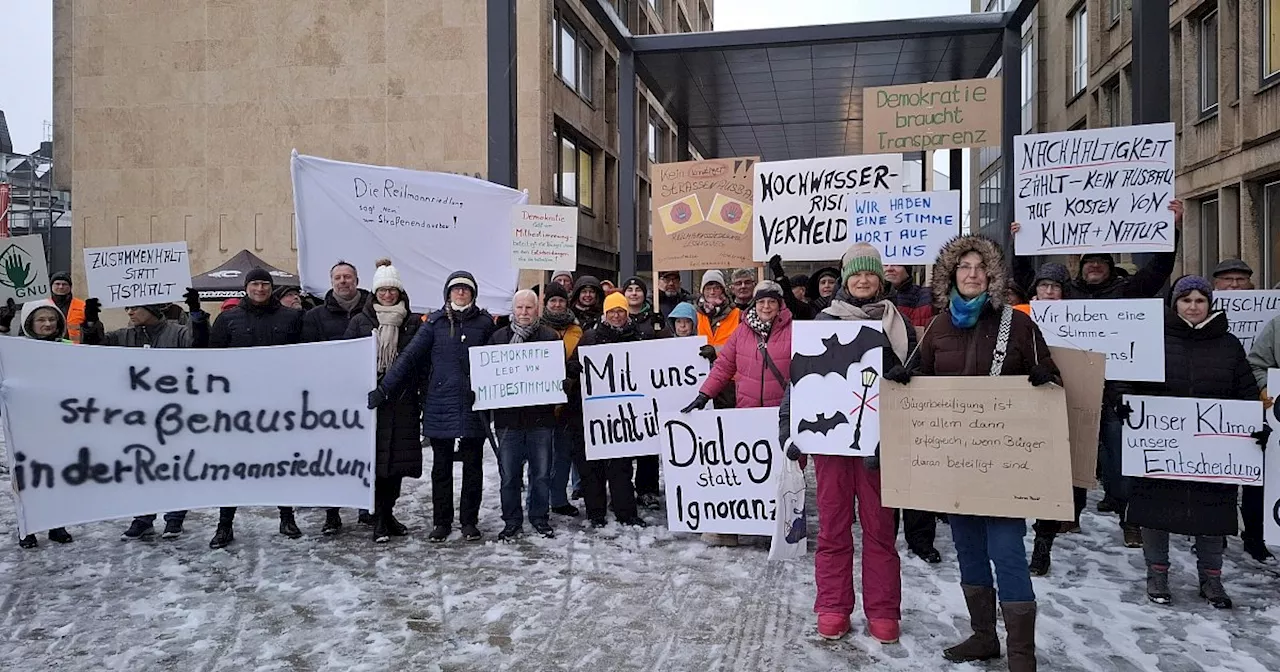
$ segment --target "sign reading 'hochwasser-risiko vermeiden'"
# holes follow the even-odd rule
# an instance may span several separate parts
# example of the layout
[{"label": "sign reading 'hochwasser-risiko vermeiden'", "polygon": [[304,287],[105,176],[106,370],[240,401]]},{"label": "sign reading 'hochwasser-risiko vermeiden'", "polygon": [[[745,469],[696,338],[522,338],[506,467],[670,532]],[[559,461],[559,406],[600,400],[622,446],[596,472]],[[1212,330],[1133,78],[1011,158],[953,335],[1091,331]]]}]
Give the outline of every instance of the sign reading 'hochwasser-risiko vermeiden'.
[{"label": "sign reading 'hochwasser-risiko vermeiden'", "polygon": [[1088,252],[1171,252],[1175,249],[1173,215],[1167,208],[1174,195],[1174,123],[1168,123],[1015,136],[1015,219],[1023,225],[1015,237],[1016,255],[1077,254]]},{"label": "sign reading 'hochwasser-risiko vermeiden'", "polygon": [[707,340],[700,336],[581,347],[577,351],[583,368],[580,380],[583,408],[586,457],[590,460],[660,454],[662,448],[660,437],[662,422],[692,401],[709,373],[709,363],[697,353]]},{"label": "sign reading 'hochwasser-risiko vermeiden'", "polygon": [[849,224],[852,231],[851,242],[867,242],[880,251],[884,263],[902,265],[931,264],[937,257],[942,245],[960,233],[960,191],[931,192],[864,195],[849,195]]},{"label": "sign reading 'hochwasser-risiko vermeiden'", "polygon": [[1123,427],[1122,474],[1128,476],[1245,485],[1261,485],[1263,477],[1263,452],[1251,434],[1259,430],[1263,422],[1261,401],[1229,400],[1132,395],[1125,395],[1124,400],[1132,410]]},{"label": "sign reading 'hochwasser-risiko vermeiden'", "polygon": [[1164,308],[1160,299],[1088,299],[1089,300],[1033,301],[1031,307],[1033,320],[1038,324],[1048,345],[1103,353],[1107,355],[1106,380],[1163,382],[1165,370],[1163,327]]},{"label": "sign reading 'hochwasser-risiko vermeiden'", "polygon": [[186,290],[192,284],[187,241],[174,242],[84,249],[84,265],[90,293],[99,300],[104,308],[180,302]]},{"label": "sign reading 'hochwasser-risiko vermeiden'", "polygon": [[472,391],[477,395],[473,410],[521,407],[565,403],[567,399],[563,389],[565,374],[565,351],[563,342],[558,340],[507,345],[473,347],[468,350]]},{"label": "sign reading 'hochwasser-risiko vermeiden'", "polygon": [[244,505],[372,507],[375,417],[365,406],[367,390],[375,386],[374,338],[290,346],[234,349],[163,349],[78,346],[5,337],[0,340],[0,396],[12,485],[16,493],[19,529],[21,534],[55,527],[172,510]]},{"label": "sign reading 'hochwasser-risiko vermeiden'", "polygon": [[1280,290],[1216,290],[1213,297],[1213,309],[1224,311],[1229,322],[1229,331],[1240,341],[1246,352],[1252,349],[1254,341],[1268,322],[1280,315]]},{"label": "sign reading 'hochwasser-risiko vermeiden'", "polygon": [[899,154],[835,157],[759,163],[755,164],[755,182],[753,196],[753,253],[755,261],[766,261],[776,254],[788,260],[815,261],[839,259],[851,243],[847,198],[848,194],[901,192],[903,183],[902,158]]},{"label": "sign reading 'hochwasser-risiko vermeiden'", "polygon": [[710,410],[670,415],[663,421],[661,457],[668,505],[668,526],[671,531],[758,535],[772,535],[774,527],[778,476],[786,457],[778,440],[778,408]]}]

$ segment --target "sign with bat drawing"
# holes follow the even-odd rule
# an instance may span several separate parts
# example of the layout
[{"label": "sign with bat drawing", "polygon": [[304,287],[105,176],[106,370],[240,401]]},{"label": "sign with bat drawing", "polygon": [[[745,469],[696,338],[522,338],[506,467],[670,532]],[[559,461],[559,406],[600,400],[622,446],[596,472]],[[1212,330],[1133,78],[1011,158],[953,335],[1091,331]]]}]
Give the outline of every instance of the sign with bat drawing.
[{"label": "sign with bat drawing", "polygon": [[865,457],[873,455],[880,439],[879,389],[883,363],[883,347],[887,344],[880,321],[806,321],[794,323],[792,342],[790,416],[792,441],[803,453]]}]

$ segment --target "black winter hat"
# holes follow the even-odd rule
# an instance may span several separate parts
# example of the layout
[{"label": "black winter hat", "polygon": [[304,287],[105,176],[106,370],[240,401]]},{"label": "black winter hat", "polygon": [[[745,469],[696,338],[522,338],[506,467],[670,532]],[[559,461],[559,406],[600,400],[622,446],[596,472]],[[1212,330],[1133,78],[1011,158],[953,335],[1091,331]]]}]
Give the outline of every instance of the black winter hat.
[{"label": "black winter hat", "polygon": [[558,283],[549,283],[543,290],[543,299],[544,307],[549,300],[553,298],[561,298],[568,301],[569,295],[567,291]]},{"label": "black winter hat", "polygon": [[623,291],[632,286],[636,286],[640,288],[646,298],[649,296],[649,289],[647,283],[641,278],[637,276],[634,276],[627,279],[619,289]]},{"label": "black winter hat", "polygon": [[266,282],[274,285],[274,281],[269,272],[259,267],[255,267],[246,274],[244,282],[246,288],[251,282]]},{"label": "black winter hat", "polygon": [[64,281],[72,285],[72,277],[70,273],[65,271],[60,271],[52,274],[50,277],[50,283],[60,281]]},{"label": "black winter hat", "polygon": [[149,304],[140,306],[140,308],[153,314],[158,319],[165,319],[170,305],[173,304]]}]

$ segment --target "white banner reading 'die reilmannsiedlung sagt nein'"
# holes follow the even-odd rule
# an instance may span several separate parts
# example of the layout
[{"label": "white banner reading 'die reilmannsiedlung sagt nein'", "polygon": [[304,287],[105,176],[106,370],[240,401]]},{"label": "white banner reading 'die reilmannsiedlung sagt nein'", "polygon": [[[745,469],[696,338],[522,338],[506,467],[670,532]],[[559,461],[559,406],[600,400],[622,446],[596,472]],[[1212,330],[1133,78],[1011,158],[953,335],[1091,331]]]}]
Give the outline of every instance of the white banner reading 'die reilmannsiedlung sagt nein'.
[{"label": "white banner reading 'die reilmannsiedlung sagt nein'", "polygon": [[565,403],[567,398],[563,390],[565,375],[565,347],[562,341],[550,341],[469,348],[471,390],[477,395],[473,410],[522,407]]},{"label": "white banner reading 'die reilmannsiedlung sagt nein'", "polygon": [[776,254],[789,261],[822,261],[839,259],[853,241],[848,220],[847,195],[857,193],[884,193],[901,192],[903,188],[902,159],[900,154],[834,157],[758,163],[754,166],[753,216],[753,253],[755,261],[766,261]]},{"label": "white banner reading 'die reilmannsiedlung sagt nein'", "polygon": [[1240,341],[1247,353],[1252,349],[1254,341],[1269,321],[1280,315],[1280,290],[1216,290],[1213,294],[1213,309],[1225,312],[1228,320],[1230,333]]},{"label": "white banner reading 'die reilmannsiedlung sagt nein'", "polygon": [[888,346],[881,321],[834,321],[803,321],[794,323],[792,341],[790,415],[791,440],[803,453],[863,457],[872,456],[880,442],[879,397],[883,363],[883,348]]},{"label": "white banner reading 'die reilmannsiedlung sagt nein'", "polygon": [[1124,395],[1124,400],[1133,411],[1123,425],[1122,475],[1129,476],[1242,485],[1261,485],[1263,481],[1263,452],[1251,434],[1260,429],[1263,422],[1261,401],[1229,400],[1134,395]]},{"label": "white banner reading 'die reilmannsiedlung sagt nein'", "polygon": [[662,448],[660,434],[663,420],[676,415],[696,397],[710,370],[708,361],[699,355],[699,349],[707,342],[703,336],[579,347],[577,352],[583,369],[580,379],[586,458],[592,460],[660,454]]},{"label": "white banner reading 'die reilmannsiedlung sagt nein'", "polygon": [[1106,380],[1164,382],[1165,373],[1164,330],[1164,307],[1161,299],[1084,299],[1086,300],[1031,301],[1032,318],[1038,324],[1048,345],[1102,353],[1107,355]]},{"label": "white banner reading 'die reilmannsiedlung sagt nein'", "polygon": [[300,345],[235,349],[112,348],[51,343],[18,338],[0,338],[0,397],[12,486],[16,494],[20,533],[172,510],[247,505],[325,506],[371,508],[375,472],[373,411],[366,410],[366,394],[375,384],[375,342],[373,338]]},{"label": "white banner reading 'die reilmannsiedlung sagt nein'", "polygon": [[1080,254],[1087,252],[1173,252],[1175,243],[1173,215],[1167,208],[1174,195],[1175,150],[1173,123],[1016,135],[1014,153],[1015,220],[1022,224],[1014,240],[1017,255]]},{"label": "white banner reading 'die reilmannsiedlung sagt nein'", "polygon": [[395,265],[415,310],[430,311],[442,307],[445,281],[453,271],[471,271],[479,286],[477,304],[495,314],[509,314],[511,300],[517,286],[518,269],[512,268],[510,250],[512,207],[527,203],[527,194],[483,180],[458,175],[343,162],[293,153],[291,165],[298,243],[299,269],[304,290],[321,297],[330,289],[329,269],[340,259],[356,265],[365,286],[372,281],[375,260],[386,256]]},{"label": "white banner reading 'die reilmannsiedlung sagt nein'", "polygon": [[778,439],[778,408],[707,410],[667,416],[663,421],[661,458],[666,491],[669,530],[679,532],[699,532],[769,536],[773,534],[776,514],[777,480],[786,459]]},{"label": "white banner reading 'die reilmannsiedlung sagt nein'", "polygon": [[[1264,460],[1264,540],[1267,545],[1280,546],[1280,408],[1273,404],[1264,414],[1266,421],[1272,430]],[[1274,398],[1273,390],[1280,390],[1280,369],[1269,369],[1267,373],[1267,392]]]},{"label": "white banner reading 'die reilmannsiedlung sagt nein'", "polygon": [[901,265],[932,264],[944,244],[960,233],[960,191],[937,191],[890,194],[852,195],[847,197],[851,243],[866,242],[880,251],[884,263]]},{"label": "white banner reading 'die reilmannsiedlung sagt nein'", "polygon": [[84,249],[84,266],[90,295],[99,299],[103,308],[109,308],[181,302],[187,288],[192,286],[189,255],[186,241]]}]

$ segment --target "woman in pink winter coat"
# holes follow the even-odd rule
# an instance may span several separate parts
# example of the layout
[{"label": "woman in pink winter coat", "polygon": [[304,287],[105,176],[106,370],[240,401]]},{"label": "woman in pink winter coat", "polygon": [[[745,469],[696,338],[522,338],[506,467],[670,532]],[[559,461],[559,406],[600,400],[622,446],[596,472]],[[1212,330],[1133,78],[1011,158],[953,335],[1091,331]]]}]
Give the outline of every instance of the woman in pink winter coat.
[{"label": "woman in pink winter coat", "polygon": [[755,289],[753,306],[743,317],[741,322],[721,350],[707,379],[694,401],[681,412],[704,408],[729,382],[735,382],[736,394],[736,408],[779,407],[789,381],[791,352],[792,314],[785,306],[782,288],[778,283],[766,280],[758,283]]}]

